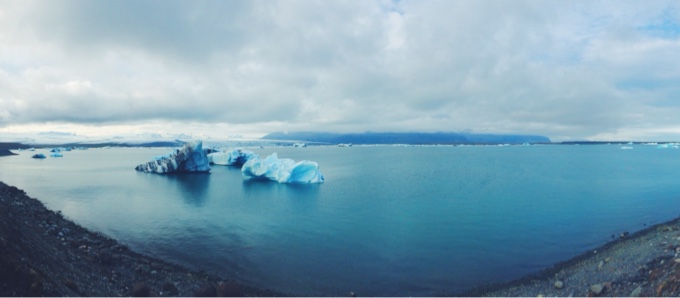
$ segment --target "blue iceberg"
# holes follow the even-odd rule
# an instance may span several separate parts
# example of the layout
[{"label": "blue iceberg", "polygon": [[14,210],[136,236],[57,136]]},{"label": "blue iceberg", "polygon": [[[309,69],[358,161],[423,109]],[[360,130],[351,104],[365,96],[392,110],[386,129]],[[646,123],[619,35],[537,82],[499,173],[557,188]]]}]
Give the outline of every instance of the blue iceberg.
[{"label": "blue iceberg", "polygon": [[210,163],[219,165],[236,166],[241,166],[245,164],[249,160],[253,158],[258,158],[258,155],[257,155],[251,151],[238,149],[235,149],[224,152],[220,151],[220,152],[208,153],[208,159]]},{"label": "blue iceberg", "polygon": [[49,155],[52,157],[63,157],[63,154],[59,153],[60,152],[56,152]]},{"label": "blue iceberg", "polygon": [[193,142],[187,142],[181,149],[177,149],[173,152],[166,155],[154,157],[154,160],[139,165],[134,168],[138,171],[162,174],[178,172],[209,172],[210,168],[207,155],[202,148],[202,141]]},{"label": "blue iceberg", "polygon": [[248,179],[266,179],[276,181],[280,183],[320,183],[324,182],[324,176],[319,171],[319,167],[316,162],[304,160],[299,162],[289,159],[278,159],[276,152],[263,159],[255,157],[248,160],[243,166],[241,171],[243,176]]},{"label": "blue iceberg", "polygon": [[40,153],[33,155],[32,158],[39,159],[44,159],[47,157],[44,154]]}]

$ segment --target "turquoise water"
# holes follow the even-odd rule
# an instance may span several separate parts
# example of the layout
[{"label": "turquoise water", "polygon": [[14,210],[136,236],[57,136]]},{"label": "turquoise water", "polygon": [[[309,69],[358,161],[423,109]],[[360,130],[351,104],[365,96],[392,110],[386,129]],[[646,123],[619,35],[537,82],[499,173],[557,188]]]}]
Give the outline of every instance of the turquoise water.
[{"label": "turquoise water", "polygon": [[456,293],[477,285],[513,279],[545,268],[603,244],[623,231],[633,231],[680,216],[680,150],[635,145],[633,150],[621,150],[619,146],[550,146],[476,147],[339,147],[271,148],[253,150],[262,157],[276,151],[280,158],[307,159],[318,162],[327,182],[313,185],[289,185],[260,181],[244,181],[238,169],[214,165],[210,174],[158,175],[135,172],[134,166],[170,149],[119,148],[64,152],[64,158],[30,159],[35,152],[23,152],[18,156],[0,158],[0,180],[23,189],[79,224],[112,237],[142,253],[263,287],[298,295],[347,295],[351,290],[360,295],[429,296]]}]

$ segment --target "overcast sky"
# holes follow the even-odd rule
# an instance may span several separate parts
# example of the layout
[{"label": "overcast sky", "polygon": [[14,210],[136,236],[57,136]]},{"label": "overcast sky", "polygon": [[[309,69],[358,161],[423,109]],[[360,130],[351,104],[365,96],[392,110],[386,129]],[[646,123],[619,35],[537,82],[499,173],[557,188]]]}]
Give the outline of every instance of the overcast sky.
[{"label": "overcast sky", "polygon": [[231,135],[258,136],[275,131],[383,132],[388,131],[460,131],[468,129],[482,133],[522,133],[546,135],[554,140],[680,140],[680,1],[278,1],[0,1],[0,6],[0,132],[63,131],[86,135],[129,133],[193,134],[220,137]]}]

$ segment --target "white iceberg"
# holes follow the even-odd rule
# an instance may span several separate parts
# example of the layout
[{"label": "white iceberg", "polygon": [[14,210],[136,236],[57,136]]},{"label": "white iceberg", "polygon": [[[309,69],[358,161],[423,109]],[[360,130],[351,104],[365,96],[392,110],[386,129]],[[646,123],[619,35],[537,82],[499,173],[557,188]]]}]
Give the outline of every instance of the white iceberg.
[{"label": "white iceberg", "polygon": [[190,142],[185,143],[182,149],[177,149],[173,152],[162,156],[155,156],[153,161],[138,165],[135,169],[138,171],[163,174],[177,172],[209,172],[210,168],[207,155],[202,148],[202,141]]},{"label": "white iceberg", "polygon": [[241,166],[249,160],[253,158],[258,158],[259,156],[251,151],[238,149],[234,149],[224,152],[220,151],[220,152],[209,153],[207,156],[210,163],[219,165],[236,166]]},{"label": "white iceberg", "polygon": [[319,167],[316,162],[305,160],[297,162],[291,159],[278,159],[276,152],[263,159],[255,157],[248,160],[242,167],[242,174],[245,178],[252,179],[267,179],[283,183],[320,183],[324,182],[324,176],[319,171]]}]

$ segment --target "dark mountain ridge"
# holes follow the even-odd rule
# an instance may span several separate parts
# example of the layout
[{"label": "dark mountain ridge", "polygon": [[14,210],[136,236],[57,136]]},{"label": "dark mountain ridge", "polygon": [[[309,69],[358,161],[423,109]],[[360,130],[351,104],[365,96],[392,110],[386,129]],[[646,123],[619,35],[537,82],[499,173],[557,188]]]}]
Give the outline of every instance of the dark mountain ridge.
[{"label": "dark mountain ridge", "polygon": [[402,133],[388,132],[341,133],[315,132],[293,132],[289,133],[275,132],[262,137],[261,139],[312,142],[335,144],[416,144],[511,144],[534,143],[551,143],[550,139],[544,136],[536,135],[500,134],[483,134],[444,132],[429,133],[415,132]]}]

